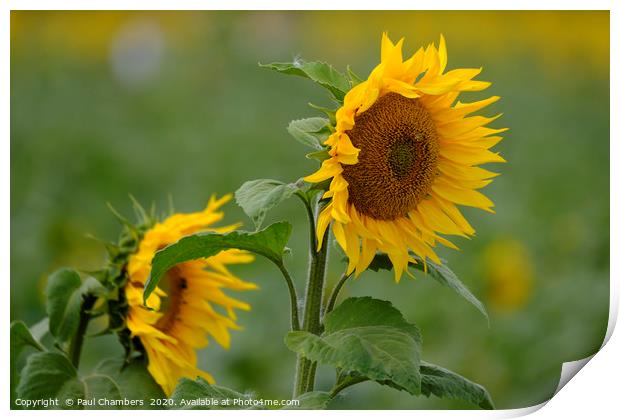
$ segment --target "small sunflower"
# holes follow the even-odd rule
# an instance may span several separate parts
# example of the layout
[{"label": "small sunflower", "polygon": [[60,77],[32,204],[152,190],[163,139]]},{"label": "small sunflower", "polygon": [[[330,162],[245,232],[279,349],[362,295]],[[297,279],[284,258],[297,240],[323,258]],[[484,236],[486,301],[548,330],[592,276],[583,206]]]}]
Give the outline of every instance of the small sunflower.
[{"label": "small sunflower", "polygon": [[[167,273],[164,280],[147,301],[148,309],[143,306],[143,290],[151,270],[151,261],[157,251],[187,235],[206,231],[225,233],[235,229],[238,224],[215,228],[210,226],[223,218],[223,213],[216,210],[232,198],[230,194],[219,199],[211,198],[205,211],[187,214],[174,214],[145,232],[136,252],[128,260],[128,281],[124,289],[129,306],[127,317],[127,325],[133,337],[139,337],[148,357],[148,370],[167,395],[171,394],[178,380],[182,377],[196,378],[201,377],[210,382],[214,381],[211,375],[197,368],[196,349],[207,346],[209,335],[225,348],[229,348],[230,340],[229,329],[240,329],[235,322],[235,309],[250,310],[249,305],[226,295],[222,289],[239,290],[256,289],[256,285],[243,281],[232,274],[226,266],[230,264],[248,263],[254,260],[252,255],[240,250],[227,250],[209,258],[195,260],[177,265]],[[218,312],[213,306],[218,306],[225,310],[225,314]]]},{"label": "small sunflower", "polygon": [[475,207],[492,212],[493,203],[477,190],[489,184],[497,174],[476,166],[483,163],[506,162],[500,155],[488,150],[502,139],[498,134],[506,130],[485,127],[501,115],[489,118],[468,115],[498,100],[498,96],[471,103],[455,102],[461,92],[485,90],[491,83],[472,80],[482,69],[457,69],[446,72],[447,56],[445,40],[441,35],[438,49],[432,44],[419,50],[403,62],[402,53],[403,38],[395,45],[384,32],[381,47],[381,63],[374,68],[367,80],[356,85],[346,94],[342,107],[337,110],[335,130],[325,142],[329,149],[329,157],[314,174],[304,177],[307,182],[316,183],[332,179],[323,199],[330,199],[317,220],[318,248],[330,223],[336,239],[350,260],[346,272],[359,274],[367,268],[377,251],[386,252],[393,264],[397,282],[410,262],[415,262],[410,250],[422,258],[441,263],[433,248],[437,242],[452,248],[457,247],[440,235],[472,236],[475,232],[456,205]]}]

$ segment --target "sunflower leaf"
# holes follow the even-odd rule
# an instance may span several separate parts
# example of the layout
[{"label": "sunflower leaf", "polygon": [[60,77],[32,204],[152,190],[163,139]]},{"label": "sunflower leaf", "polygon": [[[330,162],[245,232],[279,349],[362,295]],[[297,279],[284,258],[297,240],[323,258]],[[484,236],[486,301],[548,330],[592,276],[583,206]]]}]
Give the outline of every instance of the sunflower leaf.
[{"label": "sunflower leaf", "polygon": [[123,396],[116,381],[109,376],[101,374],[92,374],[81,379],[82,383],[83,381],[85,392],[85,400],[92,400],[93,404],[84,408],[95,409],[112,409],[125,408],[122,406],[119,407],[99,402],[102,400],[118,400],[123,399]]},{"label": "sunflower leaf", "polygon": [[268,68],[286,74],[295,75],[308,78],[330,91],[336,100],[342,101],[350,86],[348,78],[343,74],[335,69],[329,64],[322,62],[308,62],[298,59],[293,62],[287,63],[281,63],[259,64],[260,67]]},{"label": "sunflower leaf", "polygon": [[238,404],[233,402],[240,400],[247,400],[252,398],[252,394],[245,394],[223,387],[207,383],[204,379],[200,378],[193,380],[186,378],[181,378],[178,383],[170,398],[174,401],[175,408],[192,409],[225,409],[256,408],[251,405],[247,406]]},{"label": "sunflower leaf", "polygon": [[44,351],[45,349],[33,335],[29,329],[23,321],[13,321],[10,326],[10,370],[11,402],[14,406],[15,396],[15,389],[19,380],[19,375],[17,365],[19,357],[26,348],[31,347],[39,351]]},{"label": "sunflower leaf", "polygon": [[422,393],[426,396],[434,395],[443,399],[443,397],[461,399],[472,403],[484,409],[493,409],[494,405],[490,395],[484,387],[442,367],[438,366],[422,361],[421,365],[422,383]]},{"label": "sunflower leaf", "polygon": [[[104,398],[115,400],[123,398],[117,383],[109,376],[97,373],[80,378],[76,369],[65,355],[57,352],[42,352],[34,354],[28,358],[26,365],[23,370],[21,379],[17,389],[17,394],[20,399],[33,401],[54,399],[58,399],[58,405],[50,405],[46,407],[29,407],[33,408],[70,409],[93,408],[119,408],[107,405],[102,406],[98,405],[99,399]],[[90,400],[94,401],[93,405],[87,404]]]},{"label": "sunflower leaf", "polygon": [[291,197],[294,193],[300,189],[298,183],[293,183],[287,184],[279,181],[268,179],[257,179],[259,180],[247,181],[235,192],[235,199],[237,203],[252,220],[256,229],[260,228],[268,211],[275,207],[285,200]]},{"label": "sunflower leaf", "polygon": [[417,396],[421,391],[420,361],[421,337],[418,328],[404,319],[401,313],[388,302],[366,297],[348,299],[325,317],[325,332],[321,337],[305,331],[297,331],[289,332],[285,339],[286,345],[293,351],[310,360],[325,364],[366,377],[377,382],[390,381]]},{"label": "sunflower leaf", "polygon": [[[64,355],[56,352],[45,352],[31,355],[28,359],[26,365],[23,370],[19,384],[17,388],[17,394],[19,398],[27,400],[33,400],[53,398],[59,398],[61,408],[80,408],[76,405],[72,407],[64,402],[68,399],[85,398],[85,392],[84,385],[78,378],[76,369]],[[54,406],[49,408],[59,408]]]},{"label": "sunflower leaf", "polygon": [[256,232],[234,231],[226,234],[210,233],[204,233],[187,236],[157,252],[152,261],[152,268],[150,276],[146,283],[143,297],[145,301],[153,291],[164,274],[171,268],[180,263],[200,258],[205,258],[213,256],[226,249],[239,249],[249,251],[264,256],[279,266],[282,264],[282,259],[292,228],[289,222],[277,222],[262,230]]},{"label": "sunflower leaf", "polygon": [[[473,305],[486,319],[489,323],[489,317],[484,305],[481,301],[476,298],[473,294],[448,266],[442,259],[442,264],[437,264],[431,261],[426,260],[427,274],[442,285],[450,288]],[[368,268],[373,271],[388,270],[392,270],[392,264],[388,256],[382,253],[377,253]],[[415,255],[416,263],[410,263],[408,266],[417,270],[424,271],[424,265],[419,257]]]},{"label": "sunflower leaf", "polygon": [[297,140],[302,144],[320,151],[323,150],[322,144],[329,136],[331,132],[328,127],[329,123],[328,119],[320,117],[313,117],[304,119],[294,120],[290,122],[287,131]]},{"label": "sunflower leaf", "polygon": [[[437,366],[421,360],[420,368],[421,376],[421,393],[428,397],[432,395],[442,398],[447,398],[460,399],[474,404],[483,409],[493,409],[494,407],[491,397],[484,387],[442,367]],[[388,386],[401,391],[408,391],[396,383],[389,381],[377,381],[383,385]],[[360,377],[355,377],[359,383],[368,378]]]},{"label": "sunflower leaf", "polygon": [[86,295],[95,295],[104,293],[103,287],[98,281],[91,277],[87,277],[83,283],[78,273],[74,270],[66,268],[62,268],[53,273],[49,278],[46,290],[47,300],[47,311],[49,318],[49,331],[55,337],[58,342],[65,342],[73,336],[78,327],[80,312],[83,300]]},{"label": "sunflower leaf", "polygon": [[49,332],[49,318],[45,317],[35,324],[30,327],[30,331],[32,335],[36,340],[41,341]]},{"label": "sunflower leaf", "polygon": [[291,405],[284,407],[284,409],[295,410],[317,410],[326,408],[331,399],[331,395],[327,392],[321,391],[313,391],[300,395],[297,399],[300,405]]},{"label": "sunflower leaf", "polygon": [[161,388],[155,381],[147,369],[146,360],[134,359],[128,363],[121,359],[106,359],[99,364],[94,371],[98,374],[105,375],[114,380],[123,396],[129,400],[140,401],[144,402],[136,407],[139,408],[151,408],[150,403],[150,398],[160,399],[166,396]]}]

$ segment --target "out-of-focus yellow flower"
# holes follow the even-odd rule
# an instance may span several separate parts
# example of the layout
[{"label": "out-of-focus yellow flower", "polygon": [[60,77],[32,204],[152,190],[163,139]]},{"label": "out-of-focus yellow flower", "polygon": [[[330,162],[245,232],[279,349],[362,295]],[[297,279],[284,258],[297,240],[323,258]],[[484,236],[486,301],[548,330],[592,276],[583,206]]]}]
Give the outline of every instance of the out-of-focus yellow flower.
[{"label": "out-of-focus yellow flower", "polygon": [[496,310],[513,311],[523,307],[531,296],[533,285],[533,268],[528,251],[518,240],[505,239],[492,242],[483,253],[483,263],[484,277],[487,282],[487,299]]},{"label": "out-of-focus yellow flower", "polygon": [[[229,194],[218,200],[212,198],[205,210],[196,213],[172,215],[146,232],[136,253],[130,257],[128,265],[128,280],[125,291],[129,307],[126,324],[133,336],[139,338],[148,356],[148,370],[167,395],[171,394],[178,380],[182,377],[196,378],[201,377],[213,383],[212,375],[197,368],[196,349],[207,346],[209,335],[225,348],[229,348],[230,340],[229,329],[240,329],[235,322],[235,309],[250,310],[250,305],[225,295],[222,289],[239,290],[249,290],[258,287],[236,277],[227,269],[227,265],[252,262],[254,258],[250,253],[238,250],[227,250],[207,259],[202,258],[177,265],[167,273],[161,284],[166,290],[158,287],[147,301],[148,309],[143,306],[143,290],[151,270],[151,261],[157,251],[187,235],[207,231],[223,233],[236,229],[239,225],[233,225],[215,228],[210,226],[223,218],[223,213],[216,210],[232,198]],[[214,305],[222,308],[227,312],[223,314],[215,310]]]},{"label": "out-of-focus yellow flower", "polygon": [[348,274],[355,270],[357,276],[367,268],[377,251],[386,252],[393,264],[397,282],[410,262],[416,262],[410,250],[423,259],[441,263],[433,248],[438,242],[454,249],[453,244],[441,235],[471,236],[475,232],[456,205],[475,207],[492,212],[493,202],[477,190],[489,185],[497,174],[481,168],[480,164],[505,161],[499,154],[488,150],[502,140],[500,134],[507,129],[496,129],[486,126],[500,116],[488,117],[470,115],[499,100],[497,95],[470,104],[457,101],[460,93],[485,90],[491,83],[474,80],[482,68],[466,68],[446,71],[448,57],[445,40],[441,35],[438,47],[432,44],[418,50],[409,59],[402,59],[403,38],[395,44],[384,33],[381,44],[381,61],[372,71],[367,79],[353,87],[345,96],[343,106],[337,110],[335,131],[326,141],[330,156],[314,174],[305,177],[306,182],[316,183],[331,179],[329,189],[322,197],[330,200],[318,218],[317,231],[319,249],[326,230],[331,223],[335,238],[349,258]]}]

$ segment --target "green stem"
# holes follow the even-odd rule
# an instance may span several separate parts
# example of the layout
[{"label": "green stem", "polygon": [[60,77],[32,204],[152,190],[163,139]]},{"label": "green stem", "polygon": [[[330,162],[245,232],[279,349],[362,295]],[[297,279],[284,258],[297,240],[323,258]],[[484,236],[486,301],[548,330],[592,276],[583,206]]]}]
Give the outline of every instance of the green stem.
[{"label": "green stem", "polygon": [[303,325],[303,330],[316,334],[320,332],[320,320],[323,291],[327,261],[327,254],[329,234],[329,229],[325,233],[322,249],[312,252],[312,259],[309,276],[309,279],[306,291],[304,312]]},{"label": "green stem", "polygon": [[305,388],[306,392],[313,390],[315,381],[315,377],[317,366],[317,362],[315,361],[310,363],[308,367],[308,371],[305,384]]},{"label": "green stem", "polygon": [[351,277],[352,273],[348,274],[344,273],[332,291],[325,310],[325,314],[326,314],[332,311],[335,305],[339,293],[342,288],[347,280]]},{"label": "green stem", "polygon": [[293,392],[293,399],[303,394],[307,386],[307,373],[308,375],[310,361],[298,355],[297,358],[296,365],[295,382]]},{"label": "green stem", "polygon": [[338,383],[334,386],[330,392],[330,398],[333,398],[339,393],[343,390],[353,385],[367,381],[369,379],[362,377],[349,377],[342,381]]},{"label": "green stem", "polygon": [[96,300],[96,297],[91,295],[86,295],[81,306],[79,323],[75,334],[70,341],[68,352],[70,360],[77,370],[80,359],[81,351],[85,334],[91,317],[90,312]]},{"label": "green stem", "polygon": [[[302,330],[307,331],[313,334],[320,334],[323,291],[327,261],[329,238],[329,228],[325,233],[322,249],[317,250],[317,242],[315,220],[315,215],[309,202],[304,197],[299,196],[304,203],[307,211],[310,228],[310,265],[308,279],[306,287],[304,305],[304,312]],[[298,396],[306,392],[312,391],[314,387],[314,377],[316,369],[316,364],[302,357],[298,357],[294,391],[294,396]],[[319,206],[317,206],[317,215],[320,210]]]},{"label": "green stem", "polygon": [[291,311],[291,328],[294,332],[300,330],[300,325],[298,311],[297,295],[295,287],[291,277],[287,270],[282,263],[278,261],[274,261],[280,270],[284,277],[286,281],[289,290]]},{"label": "green stem", "polygon": [[309,200],[305,194],[301,192],[297,192],[295,195],[301,200],[304,205],[306,211],[309,224],[309,239],[311,247],[311,257],[316,252],[317,242],[316,234],[315,219],[313,209],[311,204]]}]

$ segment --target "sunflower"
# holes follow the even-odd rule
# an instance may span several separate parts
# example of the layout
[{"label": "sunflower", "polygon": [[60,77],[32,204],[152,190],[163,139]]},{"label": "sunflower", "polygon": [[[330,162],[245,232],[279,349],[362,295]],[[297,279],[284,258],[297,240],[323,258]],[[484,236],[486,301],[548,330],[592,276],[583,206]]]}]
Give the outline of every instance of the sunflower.
[{"label": "sunflower", "polygon": [[[128,260],[128,281],[124,289],[129,306],[127,317],[127,326],[133,337],[138,337],[148,355],[148,370],[167,395],[171,394],[178,380],[182,377],[196,378],[201,377],[210,382],[214,381],[211,375],[197,368],[196,349],[207,346],[209,335],[224,348],[228,348],[230,343],[229,329],[238,329],[234,309],[249,310],[249,305],[226,295],[222,289],[239,290],[249,290],[258,287],[234,276],[227,268],[228,264],[247,263],[253,261],[253,256],[241,250],[227,250],[209,258],[195,260],[180,264],[169,270],[163,281],[146,302],[149,308],[143,306],[143,290],[151,269],[151,261],[157,251],[187,235],[207,231],[223,233],[236,229],[239,225],[233,225],[215,228],[210,225],[223,219],[223,213],[216,210],[232,198],[230,194],[219,199],[211,198],[205,210],[188,214],[174,214],[145,232],[136,252]],[[225,310],[225,314],[218,312],[213,306],[218,306]]]},{"label": "sunflower", "polygon": [[337,242],[348,256],[347,274],[359,274],[367,268],[377,251],[385,252],[393,263],[395,278],[398,282],[410,262],[417,262],[410,251],[418,255],[425,264],[427,259],[441,263],[433,249],[437,242],[452,248],[457,247],[441,235],[472,236],[475,232],[456,205],[475,207],[492,212],[493,203],[477,190],[489,184],[497,174],[476,166],[483,163],[506,162],[500,155],[488,150],[502,139],[498,134],[506,130],[485,127],[501,115],[489,118],[468,115],[498,100],[498,96],[470,103],[455,102],[461,92],[485,90],[491,83],[472,80],[482,69],[457,69],[446,72],[447,56],[445,40],[441,35],[438,49],[434,44],[419,49],[411,58],[403,61],[402,52],[403,38],[395,45],[384,32],[381,45],[381,62],[372,71],[367,79],[349,90],[336,114],[335,130],[324,143],[329,147],[329,158],[323,161],[319,170],[305,178],[306,182],[316,183],[332,179],[323,197],[329,201],[321,211],[317,223],[318,247],[322,246],[323,236],[330,223]]}]

